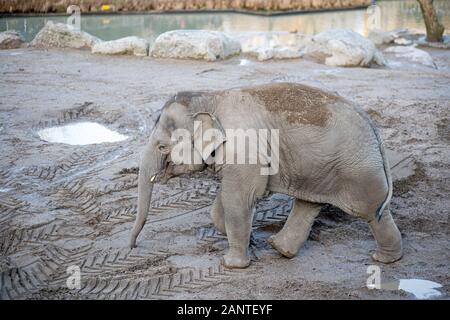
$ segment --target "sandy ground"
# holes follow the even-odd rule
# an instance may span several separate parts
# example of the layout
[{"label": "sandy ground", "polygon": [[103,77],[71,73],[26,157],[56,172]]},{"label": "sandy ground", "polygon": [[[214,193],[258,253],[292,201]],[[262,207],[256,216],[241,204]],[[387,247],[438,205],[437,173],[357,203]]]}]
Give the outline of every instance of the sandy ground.
[{"label": "sandy ground", "polygon": [[[333,68],[306,60],[271,61],[240,66],[240,58],[214,63],[127,57],[105,57],[77,51],[45,51],[28,48],[0,51],[0,273],[0,297],[28,299],[86,298],[101,299],[217,299],[414,299],[413,295],[397,290],[370,290],[366,288],[367,266],[380,265],[383,283],[412,278],[430,280],[442,284],[442,298],[449,298],[449,258],[450,126],[450,51],[428,50],[435,59],[438,69],[410,65],[406,62],[395,64],[395,69]],[[401,154],[415,166],[414,175],[396,181],[391,209],[404,238],[404,259],[390,265],[375,264],[368,253],[375,251],[375,243],[366,223],[331,207],[326,208],[315,223],[310,238],[297,257],[290,260],[283,258],[267,244],[266,238],[281,228],[292,204],[288,197],[280,194],[263,200],[257,205],[251,249],[252,265],[246,270],[227,270],[222,267],[221,258],[227,246],[226,239],[213,228],[208,211],[221,181],[203,174],[174,179],[167,185],[156,187],[151,215],[139,239],[138,248],[131,250],[126,246],[136,211],[137,185],[136,168],[140,153],[153,125],[152,115],[170,95],[182,90],[217,89],[278,81],[299,82],[334,91],[359,103],[379,126],[387,147]],[[39,139],[36,132],[47,127],[88,120],[98,122],[130,137],[126,141],[82,146],[47,143]],[[76,265],[81,268],[81,289],[67,289],[67,267]]]}]

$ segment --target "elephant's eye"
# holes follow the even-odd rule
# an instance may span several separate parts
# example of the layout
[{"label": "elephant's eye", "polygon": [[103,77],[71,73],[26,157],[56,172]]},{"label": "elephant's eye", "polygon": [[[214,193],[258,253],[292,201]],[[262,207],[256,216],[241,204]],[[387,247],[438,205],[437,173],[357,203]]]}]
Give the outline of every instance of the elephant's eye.
[{"label": "elephant's eye", "polygon": [[158,146],[158,150],[162,153],[164,153],[164,154],[169,152],[169,150],[168,146],[167,146],[163,144],[159,144]]}]

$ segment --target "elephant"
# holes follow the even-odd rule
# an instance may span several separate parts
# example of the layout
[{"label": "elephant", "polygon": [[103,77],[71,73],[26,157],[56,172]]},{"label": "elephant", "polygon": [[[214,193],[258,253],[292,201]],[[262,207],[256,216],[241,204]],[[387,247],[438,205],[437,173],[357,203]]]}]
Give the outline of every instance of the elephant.
[{"label": "elephant", "polygon": [[[384,263],[392,263],[402,258],[402,237],[394,221],[389,208],[393,188],[389,165],[382,140],[377,130],[366,113],[354,103],[336,94],[298,83],[271,83],[216,91],[195,91],[179,92],[165,103],[144,149],[140,164],[138,180],[138,203],[137,216],[131,235],[130,248],[136,247],[136,240],[146,221],[150,205],[152,191],[154,183],[163,183],[172,177],[208,168],[221,173],[221,186],[212,205],[211,218],[216,228],[227,236],[229,247],[222,260],[226,268],[246,268],[250,263],[248,252],[255,202],[269,192],[287,194],[295,199],[294,205],[282,229],[267,240],[272,247],[288,259],[294,257],[307,239],[314,221],[323,206],[329,203],[348,214],[366,219],[377,244],[376,252],[371,256],[374,260]],[[226,136],[229,129],[240,130],[256,129],[278,130],[278,140],[275,144],[267,137],[262,137],[272,150],[278,150],[278,165],[273,160],[243,163],[235,163],[221,159],[228,144],[234,143]],[[193,163],[176,162],[172,158],[176,143],[172,136],[177,129],[188,131],[192,151],[201,160]],[[202,130],[215,129],[225,134],[210,142],[196,134],[195,122],[200,123]],[[278,167],[269,174],[262,174],[261,168]],[[255,141],[248,138],[249,145]]]}]

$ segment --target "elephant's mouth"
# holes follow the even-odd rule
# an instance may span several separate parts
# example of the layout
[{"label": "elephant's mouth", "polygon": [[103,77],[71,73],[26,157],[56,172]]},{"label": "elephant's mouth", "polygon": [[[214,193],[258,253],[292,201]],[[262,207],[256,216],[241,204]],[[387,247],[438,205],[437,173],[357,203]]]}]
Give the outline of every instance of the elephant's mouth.
[{"label": "elephant's mouth", "polygon": [[173,170],[174,164],[169,162],[168,162],[165,167],[161,170],[155,175],[151,178],[151,182],[156,183],[163,184],[167,184],[168,180],[174,177]]},{"label": "elephant's mouth", "polygon": [[166,159],[162,159],[162,163],[164,163],[164,165],[162,165],[162,169],[161,169],[155,174],[150,177],[150,182],[153,183],[166,184],[167,182],[170,178],[169,173],[170,169],[169,168],[171,165],[170,160]]},{"label": "elephant's mouth", "polygon": [[171,178],[181,176],[192,174],[194,172],[204,171],[207,167],[210,171],[212,169],[208,166],[204,163],[195,166],[183,165],[177,165],[170,161],[167,161],[165,167],[156,174],[150,178],[152,183],[166,184]]},{"label": "elephant's mouth", "polygon": [[222,170],[223,166],[224,165],[220,165],[218,164],[213,163],[211,164],[205,166],[205,167],[208,171],[213,173],[216,174],[220,172]]}]

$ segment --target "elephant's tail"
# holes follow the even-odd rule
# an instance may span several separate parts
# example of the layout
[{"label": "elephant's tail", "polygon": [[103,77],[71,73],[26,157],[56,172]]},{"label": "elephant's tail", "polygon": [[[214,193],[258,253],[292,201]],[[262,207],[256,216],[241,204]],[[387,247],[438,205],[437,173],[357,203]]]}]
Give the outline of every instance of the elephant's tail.
[{"label": "elephant's tail", "polygon": [[384,143],[379,134],[377,129],[373,127],[378,141],[379,147],[383,162],[384,170],[388,186],[388,192],[385,199],[378,209],[377,208],[376,213],[375,215],[378,221],[380,220],[383,212],[386,207],[389,203],[392,197],[393,189],[392,177],[391,175],[389,161],[386,155],[385,149],[384,147]]}]

